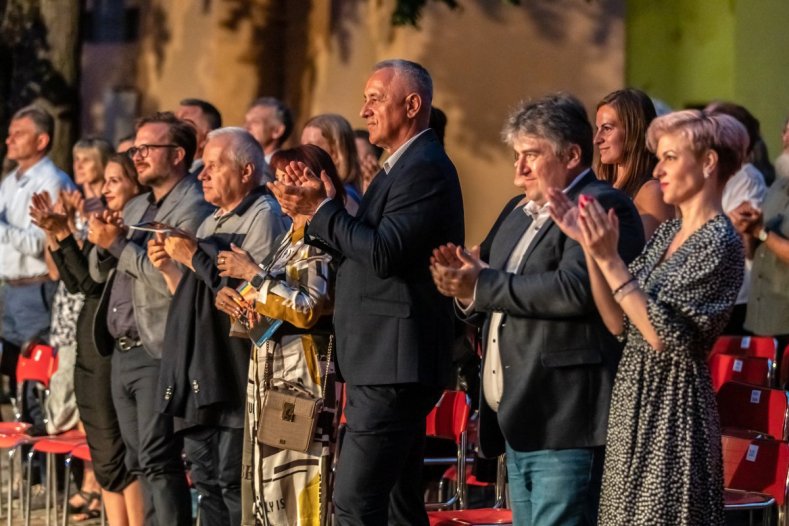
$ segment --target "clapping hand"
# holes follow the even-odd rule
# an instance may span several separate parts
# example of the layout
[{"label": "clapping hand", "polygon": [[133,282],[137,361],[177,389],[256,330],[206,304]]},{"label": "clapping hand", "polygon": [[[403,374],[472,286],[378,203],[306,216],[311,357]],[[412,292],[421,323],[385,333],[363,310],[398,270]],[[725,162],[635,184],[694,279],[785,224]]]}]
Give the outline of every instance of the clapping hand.
[{"label": "clapping hand", "polygon": [[475,246],[470,251],[451,243],[435,248],[430,259],[430,269],[435,285],[441,294],[458,299],[462,303],[468,305],[473,301],[474,291],[479,274],[487,265],[479,258],[479,247]]},{"label": "clapping hand", "polygon": [[236,289],[229,287],[223,287],[217,294],[215,301],[215,306],[221,311],[237,319],[242,317],[247,312],[252,311],[251,306],[241,295]]},{"label": "clapping hand", "polygon": [[332,182],[325,171],[321,171],[320,178],[308,167],[304,163],[292,161],[288,164],[283,172],[278,172],[278,181],[267,183],[267,186],[277,199],[284,212],[293,217],[300,215],[311,217],[325,198],[332,198],[337,194]]},{"label": "clapping hand", "polygon": [[70,232],[68,218],[64,212],[62,206],[55,205],[51,202],[51,198],[47,192],[34,193],[31,198],[31,203],[29,211],[33,224],[50,234],[57,235],[64,232],[67,236]]},{"label": "clapping hand", "polygon": [[114,241],[125,234],[126,228],[119,212],[112,212],[106,209],[102,213],[98,213],[91,216],[88,222],[88,240],[97,246],[106,249],[110,247]]},{"label": "clapping hand", "polygon": [[579,212],[578,223],[582,236],[581,244],[586,252],[599,262],[608,261],[618,257],[619,221],[613,208],[609,209],[607,213],[600,203],[592,197],[587,197],[583,202],[579,202]]},{"label": "clapping hand", "polygon": [[[580,243],[582,240],[582,234],[578,220],[580,211],[578,206],[569,199],[566,194],[557,188],[548,188],[548,194],[549,210],[550,216],[554,222],[566,236]],[[582,195],[580,201],[586,202],[588,198]]]},{"label": "clapping hand", "polygon": [[372,154],[368,154],[360,159],[360,164],[362,175],[362,186],[364,192],[367,189],[380,170],[378,159]]}]

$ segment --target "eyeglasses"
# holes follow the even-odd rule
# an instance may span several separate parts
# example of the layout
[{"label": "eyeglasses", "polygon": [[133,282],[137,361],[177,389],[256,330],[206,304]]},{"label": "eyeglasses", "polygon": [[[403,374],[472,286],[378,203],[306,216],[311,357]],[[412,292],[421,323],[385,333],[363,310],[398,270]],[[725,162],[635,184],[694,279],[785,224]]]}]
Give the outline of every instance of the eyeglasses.
[{"label": "eyeglasses", "polygon": [[142,145],[129,148],[126,152],[127,156],[132,159],[139,153],[140,157],[144,159],[148,157],[151,148],[178,148],[180,145],[172,144],[142,144]]}]

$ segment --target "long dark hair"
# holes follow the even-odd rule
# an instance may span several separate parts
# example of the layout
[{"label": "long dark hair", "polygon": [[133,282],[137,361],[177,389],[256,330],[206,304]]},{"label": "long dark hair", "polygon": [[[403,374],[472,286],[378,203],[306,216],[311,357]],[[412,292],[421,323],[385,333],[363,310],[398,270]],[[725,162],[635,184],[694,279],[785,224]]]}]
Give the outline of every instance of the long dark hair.
[{"label": "long dark hair", "polygon": [[605,105],[609,105],[615,110],[624,130],[624,176],[617,182],[617,164],[602,164],[598,156],[595,168],[598,178],[609,182],[633,198],[643,184],[652,178],[652,174],[657,161],[656,157],[646,148],[646,131],[652,121],[656,116],[654,105],[648,95],[638,89],[629,88],[615,91],[605,96],[597,105],[596,110]]}]

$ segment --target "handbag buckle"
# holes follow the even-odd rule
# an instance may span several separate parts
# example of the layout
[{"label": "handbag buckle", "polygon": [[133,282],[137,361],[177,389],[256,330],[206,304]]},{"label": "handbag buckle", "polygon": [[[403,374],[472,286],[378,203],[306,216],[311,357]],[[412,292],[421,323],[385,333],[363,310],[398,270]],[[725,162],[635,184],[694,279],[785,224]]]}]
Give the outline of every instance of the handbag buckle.
[{"label": "handbag buckle", "polygon": [[288,402],[284,402],[283,404],[281,417],[283,421],[292,422],[295,420],[295,404]]}]

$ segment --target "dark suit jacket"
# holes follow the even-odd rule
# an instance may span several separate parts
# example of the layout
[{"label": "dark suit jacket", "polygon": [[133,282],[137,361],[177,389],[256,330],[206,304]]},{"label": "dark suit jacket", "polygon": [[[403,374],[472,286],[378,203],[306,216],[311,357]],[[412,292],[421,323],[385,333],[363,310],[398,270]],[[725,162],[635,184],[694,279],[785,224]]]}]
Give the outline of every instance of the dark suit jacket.
[{"label": "dark suit jacket", "polygon": [[[622,347],[605,328],[595,307],[583,252],[579,244],[565,236],[550,219],[544,224],[530,245],[515,273],[502,271],[513,249],[532,221],[521,207],[516,207],[501,225],[492,243],[490,258],[491,267],[480,274],[476,289],[475,310],[487,313],[498,311],[504,312],[499,337],[504,379],[504,392],[497,414],[481,398],[480,445],[485,456],[496,456],[504,451],[502,436],[517,451],[527,451],[601,446],[605,443],[611,389]],[[644,246],[644,235],[639,216],[632,202],[625,194],[598,180],[589,172],[568,194],[574,201],[582,193],[594,196],[606,209],[614,207],[620,220],[620,253],[629,263]],[[482,341],[487,342],[489,316],[485,316]]]},{"label": "dark suit jacket", "polygon": [[414,141],[388,174],[380,172],[364,196],[356,217],[348,215],[342,205],[334,201],[323,204],[308,226],[308,235],[344,257],[337,274],[335,301],[336,356],[341,375],[350,385],[375,385],[409,383],[442,386],[449,381],[453,332],[453,314],[450,300],[439,294],[431,279],[429,261],[432,249],[450,241],[460,245],[464,239],[463,204],[457,173],[431,129]]}]

